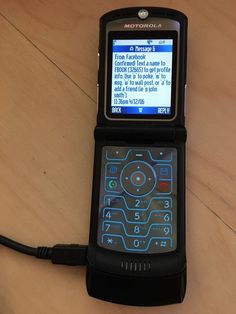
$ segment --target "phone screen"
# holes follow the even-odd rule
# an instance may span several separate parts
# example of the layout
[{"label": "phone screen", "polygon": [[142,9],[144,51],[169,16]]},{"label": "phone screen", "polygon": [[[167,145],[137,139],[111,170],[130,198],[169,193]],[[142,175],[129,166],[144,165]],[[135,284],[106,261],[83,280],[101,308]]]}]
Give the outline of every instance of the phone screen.
[{"label": "phone screen", "polygon": [[109,63],[109,70],[110,74],[108,84],[108,109],[107,114],[111,117],[135,117],[139,119],[145,117],[166,119],[174,116],[175,112],[175,92],[176,44],[176,32],[155,33],[155,37],[150,35],[146,38],[142,38],[149,34],[139,33],[137,38],[132,38],[136,35],[132,32],[126,35],[127,38],[121,34],[114,34],[110,36]]}]

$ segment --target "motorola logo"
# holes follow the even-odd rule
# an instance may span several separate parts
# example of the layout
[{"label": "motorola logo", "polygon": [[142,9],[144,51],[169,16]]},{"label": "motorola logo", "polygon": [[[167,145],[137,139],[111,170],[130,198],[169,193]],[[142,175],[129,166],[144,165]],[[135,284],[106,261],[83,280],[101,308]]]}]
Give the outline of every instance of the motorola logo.
[{"label": "motorola logo", "polygon": [[132,29],[136,29],[151,28],[161,28],[162,26],[162,24],[149,23],[143,24],[138,24],[132,23],[134,24],[124,24],[124,28]]}]

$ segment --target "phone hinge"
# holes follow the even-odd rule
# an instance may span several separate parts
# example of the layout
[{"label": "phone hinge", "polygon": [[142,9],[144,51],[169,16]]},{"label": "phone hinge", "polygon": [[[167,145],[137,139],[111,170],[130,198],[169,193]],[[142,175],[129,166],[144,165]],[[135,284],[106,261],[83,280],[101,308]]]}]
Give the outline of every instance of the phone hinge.
[{"label": "phone hinge", "polygon": [[132,141],[158,142],[162,141],[181,142],[185,142],[187,137],[187,132],[185,127],[151,127],[153,126],[145,127],[125,127],[109,126],[103,127],[97,126],[94,131],[95,139],[117,140]]}]

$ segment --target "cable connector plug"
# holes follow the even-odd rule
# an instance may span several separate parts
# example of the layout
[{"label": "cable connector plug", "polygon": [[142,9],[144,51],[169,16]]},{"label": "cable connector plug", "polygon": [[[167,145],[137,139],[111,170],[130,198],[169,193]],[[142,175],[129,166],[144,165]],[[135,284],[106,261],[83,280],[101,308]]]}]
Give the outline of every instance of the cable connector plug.
[{"label": "cable connector plug", "polygon": [[51,260],[53,264],[60,264],[72,266],[82,265],[86,265],[87,261],[87,246],[85,245],[72,244],[68,245],[60,244],[58,244],[51,248]]}]

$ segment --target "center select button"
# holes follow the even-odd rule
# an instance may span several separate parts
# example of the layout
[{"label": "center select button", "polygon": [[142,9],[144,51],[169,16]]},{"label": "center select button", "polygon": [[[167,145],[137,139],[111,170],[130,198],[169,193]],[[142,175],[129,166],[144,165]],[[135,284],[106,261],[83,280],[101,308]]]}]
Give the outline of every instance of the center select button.
[{"label": "center select button", "polygon": [[143,161],[132,161],[125,166],[121,172],[120,178],[120,182],[122,187],[126,193],[132,196],[143,196],[147,195],[152,192],[155,186],[157,181],[156,174],[152,167],[147,163]]},{"label": "center select button", "polygon": [[132,184],[137,186],[141,186],[145,184],[146,180],[146,176],[143,172],[139,171],[134,171],[136,172],[133,172],[130,179]]}]

